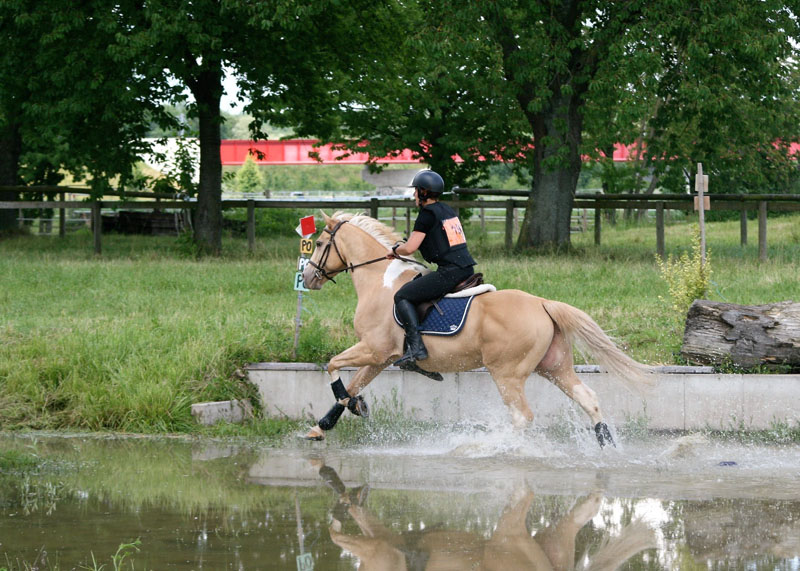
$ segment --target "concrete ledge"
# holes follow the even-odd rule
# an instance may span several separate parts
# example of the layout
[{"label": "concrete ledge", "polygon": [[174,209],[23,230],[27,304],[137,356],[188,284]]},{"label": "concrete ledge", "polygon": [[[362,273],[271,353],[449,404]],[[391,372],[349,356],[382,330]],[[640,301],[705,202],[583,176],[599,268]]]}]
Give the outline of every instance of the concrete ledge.
[{"label": "concrete ledge", "polygon": [[[593,366],[577,366],[576,371],[583,382],[596,391],[606,418],[617,426],[633,419],[653,429],[678,430],[705,429],[765,429],[777,422],[793,426],[800,423],[800,375],[758,375],[714,374],[709,367],[665,367],[657,369],[658,382],[656,388],[644,397],[629,392],[622,384]],[[410,417],[421,420],[488,422],[510,422],[510,417],[489,374],[483,369],[460,373],[445,373],[443,382],[432,381],[420,375],[389,366],[361,393],[372,407],[392,405],[401,408]],[[322,366],[309,363],[256,363],[247,367],[248,378],[258,387],[265,415],[315,420],[324,415],[333,403],[328,375]],[[535,374],[530,376],[526,385],[526,395],[539,426],[562,424],[566,419],[575,418],[588,422],[588,418],[572,401],[545,379]],[[347,384],[355,369],[347,368],[342,370],[342,379]]]},{"label": "concrete ledge", "polygon": [[251,403],[245,400],[231,400],[227,401],[221,401],[201,403],[196,403],[191,406],[191,413],[200,424],[208,425],[212,425],[220,421],[232,423],[240,423],[246,418],[252,417],[253,413],[253,409]]}]

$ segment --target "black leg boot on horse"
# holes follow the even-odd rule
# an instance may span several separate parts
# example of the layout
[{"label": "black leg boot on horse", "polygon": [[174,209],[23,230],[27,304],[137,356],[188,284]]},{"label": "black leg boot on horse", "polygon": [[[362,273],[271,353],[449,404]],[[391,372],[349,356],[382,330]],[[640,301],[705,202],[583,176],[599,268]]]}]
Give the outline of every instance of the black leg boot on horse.
[{"label": "black leg boot on horse", "polygon": [[401,299],[395,301],[395,311],[405,330],[406,352],[393,364],[404,370],[416,370],[416,361],[424,360],[428,358],[428,354],[419,331],[419,325],[416,309],[412,303],[405,299]]}]

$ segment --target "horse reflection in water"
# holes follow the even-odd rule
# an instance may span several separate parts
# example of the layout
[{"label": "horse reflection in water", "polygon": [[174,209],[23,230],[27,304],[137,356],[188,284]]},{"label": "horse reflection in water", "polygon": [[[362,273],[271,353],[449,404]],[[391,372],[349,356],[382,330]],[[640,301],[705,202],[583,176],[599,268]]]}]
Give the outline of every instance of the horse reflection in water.
[{"label": "horse reflection in water", "polygon": [[[535,494],[525,486],[517,490],[509,500],[491,536],[463,531],[432,528],[419,531],[396,532],[386,526],[365,507],[367,487],[347,490],[335,470],[320,460],[311,460],[321,477],[338,495],[338,501],[329,530],[331,541],[358,558],[360,570],[438,570],[473,569],[488,570],[533,569],[539,571],[564,571],[576,569],[613,570],[641,551],[656,547],[655,534],[649,526],[639,521],[626,526],[617,537],[603,541],[600,547],[582,560],[580,566],[576,567],[576,537],[579,531],[598,514],[603,498],[602,492],[595,491],[580,500],[558,521],[531,535],[526,522]],[[344,534],[343,521],[349,514],[361,530],[361,535]]]}]

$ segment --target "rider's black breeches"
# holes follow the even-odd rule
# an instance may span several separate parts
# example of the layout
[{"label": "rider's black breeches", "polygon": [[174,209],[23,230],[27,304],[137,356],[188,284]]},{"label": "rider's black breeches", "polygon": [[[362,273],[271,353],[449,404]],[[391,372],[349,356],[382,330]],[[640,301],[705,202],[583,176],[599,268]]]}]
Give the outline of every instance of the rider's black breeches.
[{"label": "rider's black breeches", "polygon": [[454,287],[474,273],[473,266],[462,268],[455,266],[444,267],[440,266],[436,271],[422,276],[409,282],[400,288],[394,296],[395,302],[401,299],[407,300],[415,304],[425,301],[435,300],[450,292]]}]

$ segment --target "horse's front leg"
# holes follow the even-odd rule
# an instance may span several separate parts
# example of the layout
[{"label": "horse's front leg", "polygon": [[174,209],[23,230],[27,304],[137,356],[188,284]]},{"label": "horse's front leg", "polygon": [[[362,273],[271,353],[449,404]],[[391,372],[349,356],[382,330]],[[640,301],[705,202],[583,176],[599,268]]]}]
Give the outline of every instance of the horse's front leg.
[{"label": "horse's front leg", "polygon": [[[312,440],[323,440],[325,431],[334,428],[345,408],[349,408],[353,414],[366,417],[368,413],[367,404],[358,393],[367,385],[391,362],[392,355],[379,351],[362,341],[331,359],[328,365],[328,372],[331,378],[331,389],[337,401],[324,417],[307,433],[306,438]],[[339,372],[345,366],[360,366],[346,389],[341,379]]]}]

